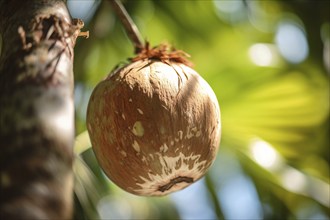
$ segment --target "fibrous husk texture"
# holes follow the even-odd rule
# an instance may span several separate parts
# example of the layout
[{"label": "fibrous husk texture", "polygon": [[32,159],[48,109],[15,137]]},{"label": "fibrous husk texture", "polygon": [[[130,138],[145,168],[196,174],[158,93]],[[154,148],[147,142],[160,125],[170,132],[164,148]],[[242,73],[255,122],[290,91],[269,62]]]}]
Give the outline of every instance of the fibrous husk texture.
[{"label": "fibrous husk texture", "polygon": [[220,111],[216,97],[209,85],[192,69],[184,64],[173,61],[169,59],[163,63],[159,57],[142,59],[141,55],[136,61],[121,68],[112,73],[96,87],[90,99],[87,115],[87,125],[94,151],[101,166],[111,180],[125,190],[134,194],[151,196],[156,195],[165,195],[183,188],[194,182],[202,177],[215,159],[220,139]]}]

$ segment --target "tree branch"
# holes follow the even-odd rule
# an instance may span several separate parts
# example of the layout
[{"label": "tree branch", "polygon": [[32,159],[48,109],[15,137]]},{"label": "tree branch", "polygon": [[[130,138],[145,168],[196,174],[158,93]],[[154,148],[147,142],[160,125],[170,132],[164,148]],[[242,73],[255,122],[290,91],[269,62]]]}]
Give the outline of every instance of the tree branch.
[{"label": "tree branch", "polygon": [[128,36],[132,42],[134,46],[136,54],[140,52],[144,47],[144,44],[140,33],[137,27],[122,4],[120,0],[113,0],[111,1],[110,1],[112,5],[114,10],[118,16],[122,23]]},{"label": "tree branch", "polygon": [[59,0],[50,0],[46,1],[34,0],[25,1],[17,0],[0,1],[0,30],[3,41],[3,45],[0,62],[0,191],[0,219],[72,219],[72,192],[73,180],[72,171],[74,132],[73,79],[73,48],[80,28],[72,23],[64,2]]}]

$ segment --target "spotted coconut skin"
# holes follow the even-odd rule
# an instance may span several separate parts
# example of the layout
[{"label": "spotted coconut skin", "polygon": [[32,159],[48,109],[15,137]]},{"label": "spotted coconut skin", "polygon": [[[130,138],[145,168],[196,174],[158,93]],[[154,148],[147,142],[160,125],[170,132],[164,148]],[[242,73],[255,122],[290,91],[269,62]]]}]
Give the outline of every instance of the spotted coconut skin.
[{"label": "spotted coconut skin", "polygon": [[87,113],[87,126],[94,152],[99,163],[107,176],[116,184],[123,189],[133,194],[145,196],[161,196],[184,188],[201,178],[206,172],[215,159],[219,145],[221,128],[220,119],[220,111],[217,99],[213,91],[203,78],[192,69],[183,64],[177,63],[166,63],[148,59],[131,63],[113,72],[94,89],[89,102]]}]

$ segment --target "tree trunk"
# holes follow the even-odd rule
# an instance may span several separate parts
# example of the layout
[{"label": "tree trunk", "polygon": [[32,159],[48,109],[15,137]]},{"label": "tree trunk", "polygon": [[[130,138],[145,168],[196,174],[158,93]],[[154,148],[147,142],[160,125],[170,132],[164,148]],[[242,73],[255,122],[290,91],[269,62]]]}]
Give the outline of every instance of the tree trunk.
[{"label": "tree trunk", "polygon": [[3,40],[0,64],[0,173],[1,188],[0,201],[0,219],[8,220],[17,219],[72,219],[72,198],[73,176],[72,172],[74,129],[73,80],[73,48],[80,28],[72,22],[64,2],[59,0],[0,0],[0,32]]}]

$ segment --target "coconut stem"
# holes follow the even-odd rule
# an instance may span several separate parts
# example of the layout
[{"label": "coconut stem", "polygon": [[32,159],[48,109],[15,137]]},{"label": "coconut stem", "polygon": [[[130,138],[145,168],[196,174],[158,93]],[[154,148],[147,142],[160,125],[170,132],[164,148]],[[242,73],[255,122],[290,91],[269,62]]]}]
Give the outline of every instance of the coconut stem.
[{"label": "coconut stem", "polygon": [[120,0],[114,0],[110,1],[117,15],[120,19],[123,25],[128,36],[132,42],[135,48],[135,53],[137,54],[143,49],[144,45],[141,35],[137,27],[124,7]]}]

